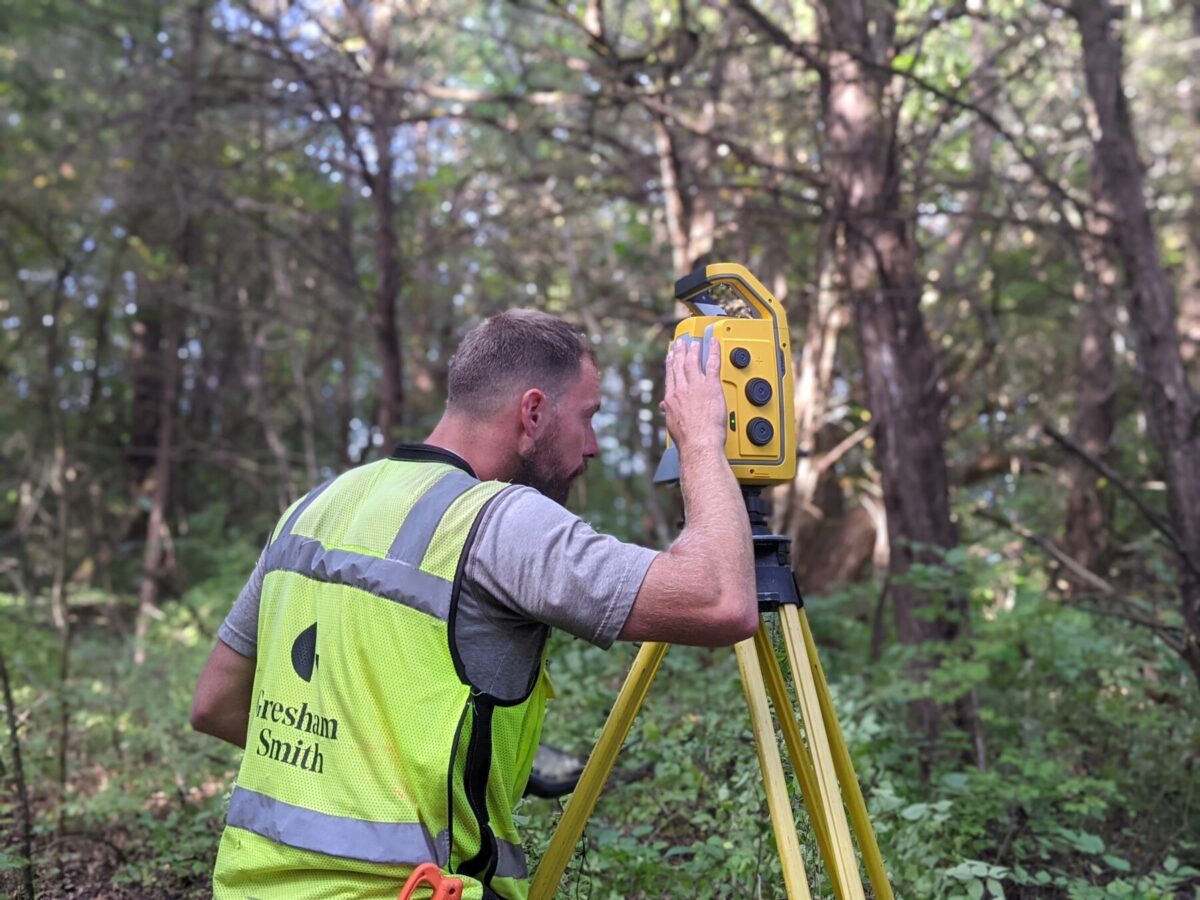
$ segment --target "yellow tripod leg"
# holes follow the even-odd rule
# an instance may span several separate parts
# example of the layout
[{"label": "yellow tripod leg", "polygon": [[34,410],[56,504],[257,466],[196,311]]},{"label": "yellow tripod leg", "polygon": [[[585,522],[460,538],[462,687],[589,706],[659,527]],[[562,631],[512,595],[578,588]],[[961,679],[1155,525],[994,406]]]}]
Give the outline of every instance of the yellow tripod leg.
[{"label": "yellow tripod leg", "polygon": [[[783,871],[785,885],[789,900],[812,900],[804,867],[789,796],[777,745],[774,726],[770,715],[762,673],[755,653],[753,640],[748,639],[734,646],[749,708],[752,728],[756,743],[772,823]],[[760,617],[759,633],[766,628]]]},{"label": "yellow tripod leg", "polygon": [[816,685],[814,657],[803,635],[797,606],[783,605],[778,612],[793,672],[797,697],[808,737],[808,743],[820,793],[820,808],[826,817],[845,897],[849,900],[866,900],[845,813]]},{"label": "yellow tripod leg", "polygon": [[840,783],[846,795],[846,804],[872,888],[877,900],[893,900],[894,896],[887,876],[886,869],[868,813],[864,798],[834,709],[828,686],[805,611],[800,609],[798,618],[812,668],[823,720],[833,755],[833,759]]},{"label": "yellow tripod leg", "polygon": [[652,682],[670,645],[650,642],[642,645],[629,672],[573,794],[535,873],[529,893],[531,900],[552,900],[576,845],[590,816]]},{"label": "yellow tripod leg", "polygon": [[824,815],[820,808],[821,799],[811,758],[804,744],[772,642],[765,628],[760,628],[754,638],[759,663],[800,787],[811,825],[836,897],[844,896],[837,861]]}]

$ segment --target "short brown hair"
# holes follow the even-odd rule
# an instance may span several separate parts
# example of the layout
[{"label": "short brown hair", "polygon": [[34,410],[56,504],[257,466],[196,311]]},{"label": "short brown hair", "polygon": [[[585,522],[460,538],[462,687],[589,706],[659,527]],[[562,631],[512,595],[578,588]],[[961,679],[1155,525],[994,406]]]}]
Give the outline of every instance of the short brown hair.
[{"label": "short brown hair", "polygon": [[585,357],[595,363],[595,354],[585,336],[564,320],[540,311],[529,309],[512,309],[489,318],[469,331],[448,363],[448,408],[475,413],[486,413],[493,409],[498,396],[508,389],[537,387],[553,398],[560,388],[579,374],[582,361]]}]

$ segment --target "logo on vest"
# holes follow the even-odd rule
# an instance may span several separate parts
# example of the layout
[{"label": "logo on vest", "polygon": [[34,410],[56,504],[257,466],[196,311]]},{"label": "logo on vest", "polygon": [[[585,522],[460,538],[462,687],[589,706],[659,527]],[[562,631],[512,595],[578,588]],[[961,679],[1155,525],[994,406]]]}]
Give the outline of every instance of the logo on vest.
[{"label": "logo on vest", "polygon": [[[255,705],[255,719],[284,727],[274,732],[270,726],[260,728],[255,755],[322,775],[324,756],[317,741],[313,737],[334,741],[338,740],[338,722],[336,718],[323,716],[310,710],[306,700],[298,707],[285,704],[267,696],[264,690],[260,690]],[[291,647],[291,663],[297,675],[304,681],[310,683],[320,660],[316,652],[317,626],[315,622],[298,635]]]},{"label": "logo on vest", "polygon": [[293,642],[291,650],[291,658],[292,664],[298,676],[306,682],[310,682],[318,662],[316,647],[317,623],[314,622],[311,626],[302,631]]}]

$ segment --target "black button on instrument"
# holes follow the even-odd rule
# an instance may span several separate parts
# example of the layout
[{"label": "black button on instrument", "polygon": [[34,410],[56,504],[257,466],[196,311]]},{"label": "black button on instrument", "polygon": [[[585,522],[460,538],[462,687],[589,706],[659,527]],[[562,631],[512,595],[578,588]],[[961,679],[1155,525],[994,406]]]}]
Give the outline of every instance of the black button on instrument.
[{"label": "black button on instrument", "polygon": [[774,436],[774,428],[769,420],[762,418],[755,418],[750,421],[747,430],[748,436],[751,442],[757,446],[763,446],[771,442]]},{"label": "black button on instrument", "polygon": [[730,361],[734,367],[741,369],[749,365],[751,361],[751,354],[746,348],[739,347],[733,349],[730,354]]},{"label": "black button on instrument", "polygon": [[748,400],[753,404],[757,406],[763,406],[769,402],[773,393],[770,383],[764,379],[760,378],[753,378],[746,385],[745,392]]}]

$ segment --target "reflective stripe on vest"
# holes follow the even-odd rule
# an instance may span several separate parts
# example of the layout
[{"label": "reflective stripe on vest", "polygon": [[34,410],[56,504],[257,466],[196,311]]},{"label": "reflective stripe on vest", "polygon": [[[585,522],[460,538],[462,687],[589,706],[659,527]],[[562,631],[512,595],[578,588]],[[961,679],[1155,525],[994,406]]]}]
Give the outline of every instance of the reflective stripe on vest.
[{"label": "reflective stripe on vest", "polygon": [[528,871],[523,847],[500,839],[495,839],[498,851],[498,862],[494,877],[523,879],[528,878]]},{"label": "reflective stripe on vest", "polygon": [[398,560],[378,557],[346,550],[326,548],[319,540],[289,533],[281,536],[266,550],[264,575],[274,571],[295,572],[324,583],[338,584],[359,589],[385,599],[391,600],[433,616],[444,622],[448,619],[452,587],[451,583]]},{"label": "reflective stripe on vest", "polygon": [[437,481],[417,502],[404,521],[386,558],[344,550],[327,548],[316,539],[293,534],[292,529],[302,513],[332,482],[328,482],[311,491],[295,508],[266,553],[264,575],[273,571],[287,571],[305,575],[318,581],[353,587],[431,615],[444,622],[448,619],[452,584],[417,568],[445,512],[456,499],[479,481],[464,472],[453,470]]},{"label": "reflective stripe on vest", "polygon": [[444,513],[455,500],[471,487],[480,482],[463,472],[455,470],[443,477],[419,499],[404,521],[388,553],[389,559],[408,563],[414,567],[419,566]]},{"label": "reflective stripe on vest", "polygon": [[[449,831],[443,830],[435,839],[425,827],[416,823],[380,823],[326,814],[292,805],[257,792],[235,785],[230,802],[227,820],[228,824],[298,848],[376,863],[414,866],[426,862],[435,862],[444,868],[449,860]],[[499,860],[495,876],[522,879],[529,877],[523,847],[506,841],[496,840]]]},{"label": "reflective stripe on vest", "polygon": [[412,865],[433,861],[444,867],[449,857],[449,835],[444,830],[435,842],[428,830],[419,823],[383,823],[331,815],[296,806],[236,785],[231,798],[227,824],[254,832],[264,837],[302,849],[378,863]]},{"label": "reflective stripe on vest", "polygon": [[320,494],[332,484],[335,479],[330,479],[312,490],[293,506],[286,520],[274,535],[273,540],[277,540],[281,536],[291,534],[295,524],[299,517]]}]

